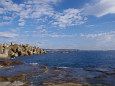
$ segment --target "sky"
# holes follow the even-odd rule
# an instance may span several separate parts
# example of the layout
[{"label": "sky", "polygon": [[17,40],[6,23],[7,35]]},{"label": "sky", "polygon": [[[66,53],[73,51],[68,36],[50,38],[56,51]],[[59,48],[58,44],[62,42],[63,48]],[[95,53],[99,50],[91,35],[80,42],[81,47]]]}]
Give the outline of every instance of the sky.
[{"label": "sky", "polygon": [[40,48],[49,49],[71,49],[92,50],[115,50],[115,0],[0,0],[0,43],[8,43],[12,42],[20,44],[29,44],[33,46],[39,46]]}]

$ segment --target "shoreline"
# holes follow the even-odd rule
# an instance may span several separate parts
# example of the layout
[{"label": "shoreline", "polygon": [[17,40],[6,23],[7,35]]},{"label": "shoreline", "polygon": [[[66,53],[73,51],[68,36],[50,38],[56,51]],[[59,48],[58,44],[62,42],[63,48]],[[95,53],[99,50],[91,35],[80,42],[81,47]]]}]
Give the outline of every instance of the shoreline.
[{"label": "shoreline", "polygon": [[[42,65],[35,64],[37,65],[30,64],[26,64],[19,61],[11,61],[7,60],[6,62],[2,61],[4,63],[2,64],[1,65],[4,66],[0,68],[0,70],[5,71],[5,73],[1,72],[0,77],[0,85],[3,84],[12,84],[9,86],[13,86],[11,85],[14,84],[17,86],[20,86],[20,84],[26,86],[30,86],[30,85],[34,86],[38,86],[34,84],[36,83],[40,86],[99,86],[115,86],[113,85],[108,85],[108,83],[107,82],[103,83],[102,82],[98,82],[98,80],[103,80],[103,78],[108,80],[107,77],[111,77],[111,76],[115,75],[114,70],[114,68],[103,67],[101,68],[66,68],[54,67],[50,67]],[[34,81],[34,77],[38,78],[38,81]],[[33,83],[32,83],[28,81],[30,78]],[[83,75],[86,73],[88,75]],[[105,70],[109,70],[110,71],[105,71]],[[8,86],[6,85],[1,85],[4,86]],[[82,76],[84,77],[79,77]],[[1,60],[0,62],[1,64]],[[77,72],[77,76],[76,74]],[[10,72],[11,71],[13,72]],[[85,81],[86,80],[88,81]]]},{"label": "shoreline", "polygon": [[[9,86],[12,86],[14,83],[14,86],[18,86],[22,85],[27,86],[61,86],[114,86],[114,82],[108,82],[110,81],[114,81],[114,78],[113,80],[115,73],[115,68],[105,67],[95,67],[81,68],[77,68],[65,67],[67,68],[60,67],[48,66],[44,65],[36,64],[23,63],[22,61],[13,61],[8,59],[6,60],[0,61],[0,66],[1,64],[0,71],[0,85],[5,86],[7,86],[9,83]],[[18,58],[20,58],[19,56]]]}]

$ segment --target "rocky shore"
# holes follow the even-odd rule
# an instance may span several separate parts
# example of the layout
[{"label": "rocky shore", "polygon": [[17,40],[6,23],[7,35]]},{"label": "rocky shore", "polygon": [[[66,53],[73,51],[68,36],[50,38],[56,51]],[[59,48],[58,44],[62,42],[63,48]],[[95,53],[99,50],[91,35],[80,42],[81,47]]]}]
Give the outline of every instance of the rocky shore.
[{"label": "rocky shore", "polygon": [[5,60],[1,60],[0,63],[1,67],[0,68],[0,86],[115,86],[115,69],[113,68],[108,67],[92,68],[66,68],[54,67],[50,67],[42,65],[36,64],[27,64],[19,61]]},{"label": "rocky shore", "polygon": [[24,56],[33,55],[37,55],[42,54],[47,52],[45,50],[35,46],[33,47],[34,46],[29,46],[29,44],[17,44],[11,43],[10,45],[8,44],[0,44],[0,58],[4,58],[2,59],[8,58],[12,58],[20,56]]},{"label": "rocky shore", "polygon": [[[16,61],[7,60],[3,61],[0,61],[0,65],[2,66],[0,69],[0,86],[88,86],[88,84],[81,84],[77,82],[77,78],[71,75],[72,71],[71,69],[66,69],[54,67],[49,67],[42,65],[38,65],[26,64],[19,61]],[[38,80],[33,80],[36,79]]]}]

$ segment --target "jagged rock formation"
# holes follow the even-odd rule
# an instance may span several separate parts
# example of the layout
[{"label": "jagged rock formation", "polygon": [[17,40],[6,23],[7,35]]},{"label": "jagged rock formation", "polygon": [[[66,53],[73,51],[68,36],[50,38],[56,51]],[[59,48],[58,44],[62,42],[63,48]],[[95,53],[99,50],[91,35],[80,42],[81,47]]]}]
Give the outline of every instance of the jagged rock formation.
[{"label": "jagged rock formation", "polygon": [[43,49],[39,49],[41,48],[35,46],[33,47],[34,46],[29,46],[29,44],[15,44],[11,43],[11,45],[7,44],[0,44],[0,58],[12,58],[20,56],[25,56],[32,55],[36,55],[45,53],[47,52]]}]

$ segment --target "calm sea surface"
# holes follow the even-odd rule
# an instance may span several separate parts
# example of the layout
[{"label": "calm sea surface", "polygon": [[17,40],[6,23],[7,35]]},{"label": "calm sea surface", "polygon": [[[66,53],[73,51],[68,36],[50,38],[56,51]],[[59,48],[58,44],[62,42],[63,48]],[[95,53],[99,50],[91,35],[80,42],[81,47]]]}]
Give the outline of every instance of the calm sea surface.
[{"label": "calm sea surface", "polygon": [[110,67],[115,68],[115,51],[78,51],[80,52],[64,53],[52,53],[37,55],[30,56],[20,57],[12,60],[21,61],[27,63],[33,63],[37,64],[37,63],[41,65],[51,66],[62,67],[80,68],[95,67]]}]

